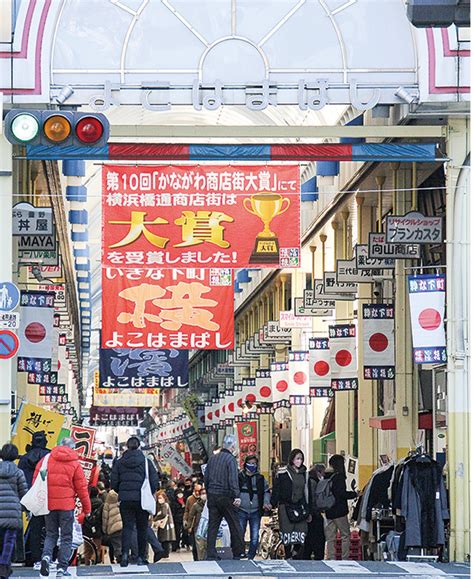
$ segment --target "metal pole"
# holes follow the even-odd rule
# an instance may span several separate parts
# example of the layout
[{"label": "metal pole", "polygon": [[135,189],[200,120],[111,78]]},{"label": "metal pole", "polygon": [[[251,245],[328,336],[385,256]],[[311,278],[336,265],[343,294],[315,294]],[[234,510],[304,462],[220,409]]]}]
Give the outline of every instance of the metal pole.
[{"label": "metal pole", "polygon": [[378,188],[378,201],[377,210],[378,214],[377,227],[377,231],[382,233],[383,205],[383,186],[387,177],[380,175],[376,177],[376,181]]},{"label": "metal pole", "polygon": [[321,242],[322,246],[322,269],[323,275],[326,270],[325,267],[325,260],[326,256],[325,245],[327,239],[327,235],[323,234],[320,234],[319,238]]},{"label": "metal pole", "polygon": [[314,290],[315,276],[316,278],[315,265],[315,258],[316,246],[313,245],[308,248],[310,249],[312,256],[312,287]]}]

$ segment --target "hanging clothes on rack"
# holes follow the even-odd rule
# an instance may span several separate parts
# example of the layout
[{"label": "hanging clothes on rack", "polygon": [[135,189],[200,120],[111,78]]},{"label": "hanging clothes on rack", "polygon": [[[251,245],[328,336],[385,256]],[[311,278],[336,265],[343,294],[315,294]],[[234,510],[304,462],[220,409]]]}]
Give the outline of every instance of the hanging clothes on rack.
[{"label": "hanging clothes on rack", "polygon": [[409,458],[404,465],[401,481],[401,489],[397,488],[396,501],[400,495],[400,514],[405,520],[405,548],[411,547],[430,548],[445,544],[445,529],[444,521],[449,520],[449,514],[446,489],[444,483],[441,466],[428,455],[423,453]]},{"label": "hanging clothes on rack", "polygon": [[369,532],[372,519],[372,509],[376,507],[381,508],[388,508],[390,504],[388,493],[388,489],[393,475],[394,465],[390,463],[380,468],[375,471],[364,489],[362,497],[359,500],[356,519],[359,529],[364,531]]}]

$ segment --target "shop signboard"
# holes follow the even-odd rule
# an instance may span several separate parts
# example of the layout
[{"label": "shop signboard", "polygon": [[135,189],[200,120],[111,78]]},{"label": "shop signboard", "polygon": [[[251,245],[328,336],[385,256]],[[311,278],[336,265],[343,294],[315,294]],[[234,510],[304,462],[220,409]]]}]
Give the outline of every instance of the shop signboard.
[{"label": "shop signboard", "polygon": [[[324,285],[324,279],[314,279],[313,286],[311,289],[304,290],[304,292],[313,292],[313,300],[330,300],[334,302],[339,301],[353,301],[355,298],[355,294],[350,292],[326,292]],[[312,307],[323,307],[322,305]],[[310,296],[312,294],[309,293],[306,295]]]},{"label": "shop signboard", "polygon": [[307,329],[312,327],[312,322],[311,317],[297,316],[291,311],[280,311],[280,328],[299,329]]},{"label": "shop signboard", "polygon": [[240,468],[243,468],[245,457],[250,454],[258,454],[258,421],[245,421],[236,423],[239,448]]},{"label": "shop signboard", "polygon": [[[336,300],[322,296],[319,292],[319,288],[313,289],[303,289],[303,304],[305,308],[325,310],[334,309],[336,305]],[[345,301],[348,298],[344,297]]]},{"label": "shop signboard", "polygon": [[310,307],[305,307],[304,302],[304,297],[298,298],[294,298],[294,309],[293,311],[295,316],[314,317],[321,317],[330,316],[334,313],[334,309],[322,309]]},{"label": "shop signboard", "polygon": [[93,426],[131,426],[138,427],[140,422],[144,417],[147,410],[143,408],[129,407],[101,407],[91,406],[90,411],[90,424]]},{"label": "shop signboard", "polygon": [[[47,254],[50,258],[53,251],[57,256],[57,244],[55,235],[40,235],[38,234],[34,236],[30,236],[22,235],[18,236],[18,244],[19,256],[22,260],[28,258],[28,253],[24,254],[21,252],[51,252]],[[39,258],[42,259],[45,254],[40,254]],[[56,259],[53,265],[57,263]]]},{"label": "shop signboard", "polygon": [[52,448],[57,444],[59,435],[64,422],[64,416],[56,412],[48,410],[45,408],[26,403],[22,403],[17,416],[13,429],[12,443],[18,447],[20,455],[26,454],[26,446],[31,444],[32,436],[35,432],[43,431],[46,435],[47,441],[47,448]]},{"label": "shop signboard", "polygon": [[358,289],[357,284],[353,283],[338,283],[337,278],[336,272],[323,272],[323,293],[327,295],[336,294],[351,294],[354,299]]},{"label": "shop signboard", "polygon": [[383,273],[383,270],[377,269],[357,269],[356,257],[351,260],[337,260],[336,267],[336,275],[338,283],[373,283],[375,277],[382,277]]},{"label": "shop signboard", "polygon": [[103,265],[110,267],[138,267],[146,269],[160,267],[213,267],[228,268],[265,267],[300,267],[300,178],[298,165],[269,165],[265,166],[203,165],[138,166],[106,165],[103,170]]},{"label": "shop signboard", "polygon": [[171,444],[167,443],[160,447],[160,462],[163,464],[169,464],[185,477],[190,477],[193,473],[192,467],[190,467],[182,456]]},{"label": "shop signboard", "polygon": [[291,341],[291,329],[281,327],[279,321],[268,321],[263,328],[263,341],[267,343],[285,343]]},{"label": "shop signboard", "polygon": [[102,348],[131,349],[160,349],[165,348],[182,350],[203,349],[232,349],[234,345],[234,319],[233,310],[234,302],[232,270],[198,269],[122,269],[105,267],[102,273],[103,324],[102,329]]},{"label": "shop signboard", "polygon": [[373,269],[377,270],[384,269],[395,269],[395,263],[394,259],[389,257],[377,258],[370,258],[368,245],[364,244],[356,244],[356,264],[358,269]]},{"label": "shop signboard", "polygon": [[439,244],[443,242],[442,228],[443,224],[443,217],[436,217],[426,216],[416,211],[412,211],[402,216],[390,215],[386,217],[386,242],[391,243],[416,244]]},{"label": "shop signboard", "polygon": [[382,259],[386,258],[397,259],[419,259],[421,256],[421,248],[420,244],[388,243],[385,232],[370,232],[368,246],[369,251],[368,254],[370,259]]},{"label": "shop signboard", "polygon": [[19,236],[53,235],[53,212],[51,207],[35,207],[29,203],[25,202],[21,202],[13,206],[12,215],[12,236]]}]

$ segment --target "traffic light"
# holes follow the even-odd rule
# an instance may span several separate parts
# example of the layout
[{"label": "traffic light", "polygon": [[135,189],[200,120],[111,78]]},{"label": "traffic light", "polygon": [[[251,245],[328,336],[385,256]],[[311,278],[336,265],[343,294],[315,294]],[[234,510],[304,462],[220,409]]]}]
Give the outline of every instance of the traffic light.
[{"label": "traffic light", "polygon": [[5,118],[5,135],[8,141],[13,144],[26,145],[49,145],[57,147],[83,146],[92,147],[100,147],[106,145],[109,137],[109,123],[105,115],[98,113],[84,113],[68,111],[46,111],[19,109],[9,110]]},{"label": "traffic light", "polygon": [[453,23],[459,27],[470,27],[470,0],[407,0],[407,15],[409,20],[415,27],[420,28],[428,27],[443,28],[451,26]]}]

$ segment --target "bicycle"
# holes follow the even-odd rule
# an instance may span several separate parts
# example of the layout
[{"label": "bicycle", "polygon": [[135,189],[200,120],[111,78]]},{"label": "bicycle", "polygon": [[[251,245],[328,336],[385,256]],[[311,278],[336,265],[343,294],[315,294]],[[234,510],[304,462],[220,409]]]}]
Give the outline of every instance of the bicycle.
[{"label": "bicycle", "polygon": [[262,557],[262,559],[285,559],[285,549],[281,537],[279,529],[278,512],[275,510],[270,514],[268,522],[266,522],[260,532],[260,537],[258,551],[258,555]]},{"label": "bicycle", "polygon": [[89,555],[90,565],[95,565],[99,564],[99,554],[96,546],[92,538],[87,537],[83,535],[83,541],[81,545],[75,549],[73,551],[69,564],[72,566],[77,566],[84,565],[85,557],[84,553],[86,545],[88,546],[89,550]]}]

